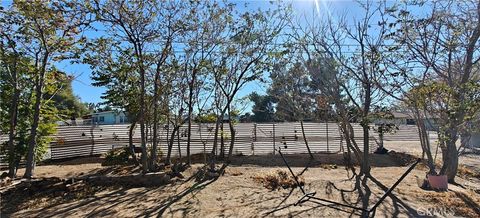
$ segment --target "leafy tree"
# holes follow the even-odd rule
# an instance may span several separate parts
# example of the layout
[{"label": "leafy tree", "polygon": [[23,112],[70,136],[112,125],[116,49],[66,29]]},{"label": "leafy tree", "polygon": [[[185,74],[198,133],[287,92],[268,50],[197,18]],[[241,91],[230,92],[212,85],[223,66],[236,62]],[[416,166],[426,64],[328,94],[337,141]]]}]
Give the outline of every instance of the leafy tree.
[{"label": "leafy tree", "polygon": [[284,62],[276,67],[274,71],[270,75],[272,83],[267,92],[272,97],[275,102],[275,115],[278,120],[287,121],[299,121],[307,119],[312,119],[314,112],[314,99],[310,91],[310,81],[309,76],[305,67],[302,63],[298,62],[287,68]]},{"label": "leafy tree", "polygon": [[215,157],[218,141],[218,131],[220,123],[226,114],[229,116],[230,142],[228,158],[232,156],[235,138],[235,132],[231,118],[232,104],[238,92],[247,83],[253,81],[258,80],[262,77],[262,73],[270,69],[272,59],[271,58],[274,54],[272,44],[278,36],[285,25],[289,9],[283,5],[279,5],[278,7],[272,10],[264,11],[259,10],[251,12],[244,12],[234,11],[230,12],[230,18],[226,20],[228,22],[226,30],[227,36],[219,48],[219,52],[212,64],[212,69],[214,76],[215,88],[218,92],[216,100],[222,103],[217,117],[212,153],[212,156]]},{"label": "leafy tree", "polygon": [[216,121],[216,117],[217,117],[215,113],[210,113],[206,114],[203,115],[201,114],[197,116],[196,115],[195,122],[200,123],[215,123]]},{"label": "leafy tree", "polygon": [[76,2],[68,1],[57,1],[53,2],[37,1],[14,1],[7,10],[2,10],[2,19],[12,37],[9,41],[14,43],[18,52],[32,60],[33,64],[31,70],[32,75],[31,79],[33,87],[31,95],[33,99],[33,112],[28,144],[28,152],[26,165],[26,169],[24,177],[28,178],[32,177],[35,164],[35,151],[40,143],[38,136],[45,132],[42,132],[40,119],[44,110],[44,95],[48,86],[47,83],[52,73],[57,72],[51,68],[53,62],[73,57],[77,51],[76,46],[85,40],[78,35],[82,27],[85,26],[87,19],[86,14],[78,10]]},{"label": "leafy tree", "polygon": [[45,96],[45,99],[50,99],[55,102],[55,106],[58,110],[58,115],[60,120],[66,120],[82,116],[88,114],[88,110],[85,104],[81,103],[78,97],[74,95],[73,90],[71,84],[74,78],[73,76],[69,76],[62,72],[57,72],[56,79],[58,82],[59,89],[51,95]]},{"label": "leafy tree", "polygon": [[244,114],[239,117],[239,121],[242,123],[248,123],[253,122],[251,113],[248,112]]},{"label": "leafy tree", "polygon": [[249,119],[254,122],[273,122],[275,119],[275,115],[273,103],[273,98],[268,95],[260,95],[255,92],[254,92],[249,95],[249,98],[254,104],[252,111],[253,114]]},{"label": "leafy tree", "polygon": [[429,91],[440,91],[432,96],[436,101],[425,102],[423,98],[410,98],[416,107],[432,115],[440,118],[441,145],[443,156],[443,162],[440,174],[447,175],[449,182],[455,182],[458,166],[458,152],[456,144],[460,134],[469,132],[463,130],[471,115],[470,95],[476,96],[475,90],[470,83],[479,82],[475,75],[476,65],[480,58],[477,51],[479,46],[480,32],[480,3],[476,1],[452,1],[409,2],[409,5],[420,8],[426,12],[421,14],[411,13],[396,5],[389,9],[390,15],[397,20],[393,25],[395,31],[391,33],[393,41],[403,46],[397,46],[396,51],[401,54],[395,60],[390,62],[394,66],[399,59],[403,65],[397,67],[397,77],[404,78],[411,83],[410,87],[416,89],[410,94],[423,93],[433,93]]},{"label": "leafy tree", "polygon": [[[108,41],[110,41],[108,48],[109,50],[113,44],[114,48],[119,50],[121,54],[128,55],[134,66],[127,66],[138,74],[138,82],[139,88],[137,97],[139,98],[138,103],[139,105],[138,110],[137,119],[140,124],[141,134],[141,146],[142,152],[141,161],[144,172],[148,170],[148,163],[146,131],[146,105],[146,76],[149,65],[145,44],[154,39],[157,33],[155,29],[154,16],[156,7],[153,2],[135,1],[137,2],[115,1],[107,1],[103,2],[97,1],[91,1],[86,4],[95,15],[97,19],[112,30]],[[98,43],[108,42],[101,38]],[[123,42],[129,43],[123,46]]]},{"label": "leafy tree", "polygon": [[[326,102],[325,106],[328,108],[328,104],[333,103],[341,130],[347,146],[347,159],[352,151],[360,165],[360,174],[356,175],[355,170],[352,165],[350,168],[354,173],[358,182],[362,179],[361,185],[356,186],[363,208],[368,208],[370,193],[367,181],[371,177],[370,173],[371,167],[369,162],[370,148],[370,126],[373,109],[381,105],[388,95],[381,91],[382,79],[385,74],[384,60],[388,55],[387,48],[387,25],[384,11],[385,3],[373,3],[368,1],[360,4],[362,11],[361,16],[350,21],[343,16],[331,16],[327,19],[320,22],[314,22],[294,23],[292,36],[298,43],[297,49],[301,51],[307,69],[314,75],[325,78],[325,86],[315,87],[324,94],[318,97],[325,97],[329,99],[318,99]],[[363,148],[361,149],[355,138],[351,123],[353,114],[358,114],[357,120],[359,120],[363,130]],[[327,58],[321,65],[315,62],[320,58]],[[330,71],[322,69],[322,65]],[[321,74],[316,75],[317,71]]]}]

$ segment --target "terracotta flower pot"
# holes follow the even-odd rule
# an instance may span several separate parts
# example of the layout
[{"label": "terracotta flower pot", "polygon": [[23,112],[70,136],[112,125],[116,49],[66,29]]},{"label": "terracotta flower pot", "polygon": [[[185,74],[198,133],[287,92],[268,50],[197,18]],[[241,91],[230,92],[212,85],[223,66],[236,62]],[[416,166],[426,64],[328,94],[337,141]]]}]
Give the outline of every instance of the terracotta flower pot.
[{"label": "terracotta flower pot", "polygon": [[448,180],[446,175],[428,175],[427,177],[431,188],[433,189],[440,190],[447,190],[448,188]]}]

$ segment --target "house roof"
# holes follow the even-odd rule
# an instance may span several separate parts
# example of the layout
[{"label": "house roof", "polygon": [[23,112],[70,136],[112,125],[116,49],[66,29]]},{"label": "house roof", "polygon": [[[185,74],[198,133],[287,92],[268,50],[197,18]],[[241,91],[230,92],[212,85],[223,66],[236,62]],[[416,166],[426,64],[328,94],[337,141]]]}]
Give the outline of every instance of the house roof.
[{"label": "house roof", "polygon": [[116,114],[120,114],[124,112],[122,111],[117,111],[119,112],[115,111],[103,111],[101,112],[97,112],[89,114],[89,115],[93,115],[108,114],[112,114],[110,113]]},{"label": "house roof", "polygon": [[411,115],[414,115],[410,112],[392,112],[393,116],[396,118],[413,118],[413,116]]},{"label": "house roof", "polygon": [[[412,112],[392,112],[393,116],[396,118],[402,118],[409,119],[413,119],[414,117]],[[435,115],[431,116],[433,115],[427,113],[426,117],[430,119],[433,118],[439,118]],[[421,111],[422,115],[424,114]]]}]

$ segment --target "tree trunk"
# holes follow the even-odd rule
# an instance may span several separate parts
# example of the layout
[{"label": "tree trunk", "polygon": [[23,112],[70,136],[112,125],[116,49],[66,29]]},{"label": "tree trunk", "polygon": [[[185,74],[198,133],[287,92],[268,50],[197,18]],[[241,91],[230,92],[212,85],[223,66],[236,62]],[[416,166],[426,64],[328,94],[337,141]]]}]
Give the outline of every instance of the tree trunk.
[{"label": "tree trunk", "polygon": [[363,161],[362,168],[360,173],[362,174],[362,173],[368,176],[370,173],[369,153],[369,128],[368,124],[365,124],[362,126],[363,130],[363,142],[364,146],[363,153]]},{"label": "tree trunk", "polygon": [[18,101],[20,93],[20,91],[17,86],[16,73],[13,76],[15,81],[14,88],[14,94],[11,102],[11,106],[9,114],[10,114],[9,131],[9,142],[8,140],[9,157],[8,162],[9,160],[9,172],[8,174],[10,178],[16,178],[17,168],[15,163],[17,158],[15,142],[13,141],[15,140],[18,112]]},{"label": "tree trunk", "polygon": [[42,67],[39,73],[36,85],[35,94],[36,94],[35,99],[34,112],[33,117],[33,121],[31,126],[29,144],[28,150],[27,157],[26,167],[24,175],[25,178],[30,178],[33,176],[33,172],[35,167],[35,154],[37,143],[37,129],[39,125],[40,115],[41,104],[43,96],[43,88],[46,71],[46,68],[49,55],[48,53],[45,53],[42,62]]},{"label": "tree trunk", "polygon": [[145,115],[145,109],[146,105],[145,98],[146,93],[145,86],[145,74],[146,74],[143,63],[143,57],[142,53],[141,46],[135,46],[135,49],[137,57],[139,62],[140,84],[141,93],[140,96],[140,115],[139,117],[141,133],[141,144],[142,156],[141,154],[142,170],[145,172],[149,171],[148,170],[148,156],[146,144],[147,144],[146,138]]},{"label": "tree trunk", "polygon": [[219,128],[221,120],[223,120],[223,115],[219,116],[218,116],[215,124],[214,139],[211,154],[210,166],[211,170],[214,170],[216,162],[216,158],[218,141],[218,136]]},{"label": "tree trunk", "polygon": [[33,175],[33,173],[35,165],[35,152],[37,144],[37,129],[39,125],[39,120],[41,104],[41,100],[43,96],[43,94],[41,90],[42,89],[40,84],[37,84],[36,93],[36,98],[34,108],[33,122],[32,122],[30,134],[29,144],[27,156],[26,168],[24,176],[26,178],[31,178]]},{"label": "tree trunk", "polygon": [[458,135],[457,136],[457,131],[454,127],[447,132],[447,139],[445,143],[445,147],[443,148],[442,149],[443,164],[442,168],[440,172],[441,175],[447,175],[448,181],[450,183],[455,183],[455,178],[457,173],[458,167],[458,152],[456,147],[456,143]]},{"label": "tree trunk", "polygon": [[155,117],[154,120],[153,133],[151,157],[149,167],[150,165],[150,170],[153,171],[156,169],[157,165],[157,158],[158,140],[158,122]]},{"label": "tree trunk", "polygon": [[215,124],[214,138],[211,154],[213,156],[215,156],[217,152],[216,150],[217,150],[218,139],[218,135],[220,123],[221,118],[219,117],[218,116]]},{"label": "tree trunk", "polygon": [[417,124],[419,127],[420,141],[422,145],[423,149],[423,152],[426,154],[427,158],[427,163],[430,171],[429,172],[430,174],[435,175],[436,173],[435,166],[433,158],[431,151],[430,143],[426,129],[425,124],[423,119],[417,119],[418,124]]},{"label": "tree trunk", "polygon": [[[148,170],[148,162],[146,146],[145,124],[143,119],[142,117],[140,121],[141,133],[141,148],[142,152],[141,156],[142,170],[145,172],[149,171]],[[143,103],[142,105],[144,105]],[[141,113],[143,113],[142,111]],[[141,116],[143,116],[142,114]]]},{"label": "tree trunk", "polygon": [[168,145],[167,154],[165,162],[165,165],[170,165],[171,163],[171,154],[174,142],[176,132],[177,132],[180,126],[179,125],[174,127],[170,136]]},{"label": "tree trunk", "polygon": [[471,133],[468,131],[464,131],[460,134],[461,142],[461,148],[471,148],[470,140],[471,138]]},{"label": "tree trunk", "polygon": [[228,154],[227,161],[230,162],[233,154],[233,150],[235,141],[235,136],[236,132],[233,125],[233,121],[231,120],[231,116],[229,112],[229,128],[231,137],[230,142],[229,152]]},{"label": "tree trunk", "polygon": [[224,125],[223,121],[220,125],[220,156],[223,160],[224,156],[225,158],[224,153],[225,145],[224,136],[225,134],[224,129]]},{"label": "tree trunk", "polygon": [[158,79],[156,76],[156,81],[154,86],[153,107],[153,137],[152,146],[151,157],[149,167],[150,165],[150,170],[153,171],[156,169],[157,165],[157,158],[158,138],[158,83]]},{"label": "tree trunk", "polygon": [[180,129],[178,130],[176,136],[177,134],[177,141],[178,151],[179,157],[181,160],[182,156],[181,150],[180,135]]},{"label": "tree trunk", "polygon": [[132,158],[136,166],[140,165],[139,164],[139,163],[136,156],[135,151],[135,147],[133,143],[133,132],[135,128],[136,124],[136,120],[134,123],[133,121],[129,128],[129,146]]},{"label": "tree trunk", "polygon": [[191,165],[191,157],[190,153],[191,139],[192,119],[193,108],[190,101],[189,103],[188,114],[188,118],[187,135],[187,149],[186,147],[187,163],[189,165]]},{"label": "tree trunk", "polygon": [[189,84],[189,88],[188,105],[188,115],[187,140],[187,164],[190,165],[191,163],[190,149],[191,141],[191,132],[193,113],[193,97],[194,87],[196,76],[197,71],[195,68],[192,73],[192,79]]}]

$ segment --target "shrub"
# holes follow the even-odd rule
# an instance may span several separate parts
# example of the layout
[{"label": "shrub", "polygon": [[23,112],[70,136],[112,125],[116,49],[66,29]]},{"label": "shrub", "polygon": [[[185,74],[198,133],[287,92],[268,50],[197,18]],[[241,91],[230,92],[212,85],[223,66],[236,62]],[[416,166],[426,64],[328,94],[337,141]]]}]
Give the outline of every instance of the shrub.
[{"label": "shrub", "polygon": [[[264,175],[258,175],[253,177],[254,180],[262,184],[267,188],[271,190],[275,190],[280,188],[280,187],[284,188],[284,189],[297,187],[298,185],[294,178],[286,171],[284,170],[278,170],[275,172],[271,172]],[[299,176],[297,178],[301,186],[303,186],[305,182],[304,181],[303,177]]]},{"label": "shrub", "polygon": [[130,154],[129,150],[126,146],[125,148],[116,148],[111,150],[105,155],[105,159],[103,163],[102,164],[103,166],[122,165],[128,164],[128,162]]}]

